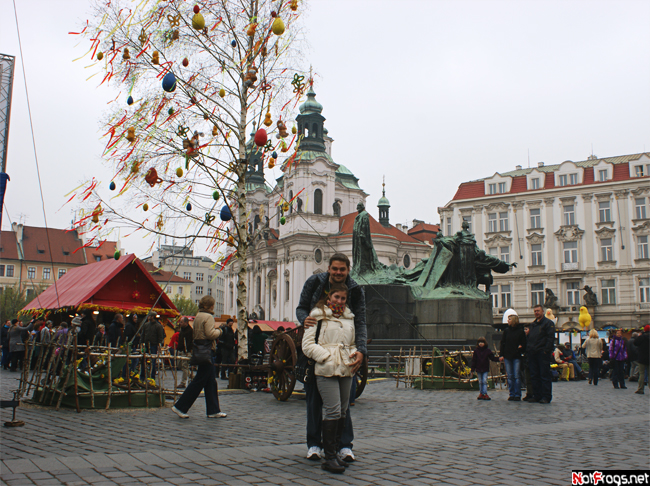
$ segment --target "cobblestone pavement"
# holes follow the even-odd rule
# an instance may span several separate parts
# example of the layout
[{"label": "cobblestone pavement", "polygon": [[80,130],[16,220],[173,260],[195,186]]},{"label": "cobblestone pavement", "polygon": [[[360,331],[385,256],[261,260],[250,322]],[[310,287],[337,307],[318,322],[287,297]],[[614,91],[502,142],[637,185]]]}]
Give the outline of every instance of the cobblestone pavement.
[{"label": "cobblestone pavement", "polygon": [[[569,484],[571,469],[648,469],[650,465],[650,393],[634,395],[635,382],[626,390],[615,390],[606,379],[595,388],[585,381],[554,384],[554,401],[549,405],[508,402],[506,390],[491,391],[493,401],[477,401],[475,391],[425,391],[395,387],[393,380],[371,381],[352,411],[356,436],[354,449],[357,459],[342,475],[332,475],[320,469],[319,463],[305,460],[305,401],[295,398],[280,404],[270,394],[221,391],[221,409],[229,414],[226,419],[207,419],[202,396],[190,411],[190,420],[180,420],[169,408],[108,411],[58,411],[27,405],[18,409],[18,418],[27,422],[23,428],[2,428],[0,460],[2,484],[11,485],[102,485],[257,484],[285,484],[318,485],[343,484],[548,485]],[[10,390],[17,388],[17,373],[2,371],[0,377],[2,399],[11,398]],[[11,419],[10,409],[1,411],[2,422]],[[227,382],[219,381],[221,390]]]}]

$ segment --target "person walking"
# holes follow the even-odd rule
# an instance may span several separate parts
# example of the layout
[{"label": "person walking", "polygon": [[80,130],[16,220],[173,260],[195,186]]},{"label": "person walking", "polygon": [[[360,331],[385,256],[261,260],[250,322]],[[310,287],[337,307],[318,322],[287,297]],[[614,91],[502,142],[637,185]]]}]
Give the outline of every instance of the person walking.
[{"label": "person walking", "polygon": [[609,353],[610,363],[613,364],[612,381],[615,389],[626,389],[624,378],[624,367],[628,356],[625,342],[622,336],[622,330],[618,329],[609,344]]},{"label": "person walking", "polygon": [[142,335],[142,341],[145,347],[146,354],[155,355],[150,357],[151,361],[151,373],[148,375],[145,374],[146,360],[142,359],[141,374],[140,379],[151,378],[155,380],[157,368],[157,357],[159,346],[163,344],[165,336],[164,328],[158,319],[155,312],[149,312],[147,319],[143,326]]},{"label": "person walking", "polygon": [[233,372],[233,368],[228,366],[236,363],[236,338],[235,333],[232,328],[234,321],[233,319],[227,319],[226,324],[223,328],[223,333],[219,339],[218,347],[221,358],[220,375],[221,379],[226,380],[228,377],[226,373],[229,375]]},{"label": "person walking", "polygon": [[[191,356],[193,340],[193,328],[189,325],[189,317],[183,316],[180,321],[180,329],[178,335],[178,339],[176,351],[178,356],[189,358]],[[181,360],[182,378],[178,388],[186,388],[189,372],[189,359],[183,359]]]},{"label": "person walking", "polygon": [[503,332],[500,347],[500,361],[504,362],[508,379],[509,396],[508,401],[521,401],[521,364],[524,353],[526,349],[526,336],[524,331],[520,325],[518,315],[511,313],[508,317],[508,326]]},{"label": "person walking", "polygon": [[530,403],[538,402],[544,404],[550,403],[552,399],[552,376],[550,367],[553,357],[555,330],[553,321],[544,316],[544,310],[541,305],[537,305],[533,308],[535,319],[530,325],[530,329],[527,342],[527,352],[532,384],[533,398],[527,401]]},{"label": "person walking", "polygon": [[487,392],[488,388],[488,383],[489,361],[499,362],[499,360],[488,347],[486,339],[484,337],[480,337],[477,342],[477,346],[474,350],[470,366],[472,372],[477,374],[479,386],[479,393],[478,400],[491,400]]},{"label": "person walking", "polygon": [[[198,364],[196,374],[172,409],[179,417],[185,419],[189,418],[188,412],[203,389],[205,395],[207,418],[224,418],[228,415],[220,411],[215,369],[213,362]],[[217,327],[213,317],[215,300],[212,296],[206,295],[199,300],[199,310],[194,321],[193,340],[195,345],[211,342],[213,351],[215,348],[215,341],[222,335],[225,324],[221,327]]]},{"label": "person walking", "polygon": [[11,328],[9,329],[8,334],[10,344],[11,360],[10,371],[16,371],[20,364],[20,368],[22,369],[24,363],[25,351],[25,346],[24,342],[34,327],[35,322],[33,319],[28,326],[23,327],[21,322],[17,319],[13,319]]},{"label": "person walking", "polygon": [[645,383],[648,377],[650,338],[650,325],[646,325],[643,330],[645,331],[633,341],[637,348],[638,354],[638,360],[637,362],[639,370],[638,386],[637,387],[636,394],[644,394],[644,389]]},{"label": "person walking", "polygon": [[8,334],[11,327],[11,320],[6,320],[3,325],[1,329],[1,338],[2,354],[1,365],[4,370],[8,370],[11,359],[10,348],[9,334]]},{"label": "person walking", "polygon": [[589,333],[589,337],[584,342],[581,347],[585,350],[589,366],[588,383],[597,386],[598,384],[602,359],[603,344],[596,330],[592,329]]},{"label": "person walking", "polygon": [[324,416],[322,420],[322,440],[325,458],[321,468],[334,473],[342,473],[348,465],[338,455],[342,434],[346,420],[346,412],[349,408],[349,401],[352,377],[351,367],[355,361],[350,357],[356,352],[355,341],[354,316],[347,306],[348,287],[343,283],[332,283],[329,294],[323,295],[309,316],[317,320],[318,324],[305,330],[302,342],[302,352],[309,358],[315,361],[314,371],[317,388],[323,402]]},{"label": "person walking", "polygon": [[[349,275],[350,269],[350,260],[345,254],[336,253],[330,257],[327,272],[313,275],[307,279],[302,289],[296,313],[299,324],[304,326],[306,330],[317,324],[317,319],[310,317],[310,313],[324,294],[329,292],[330,286],[335,283],[344,283],[348,289],[348,295],[347,304],[354,316],[355,341],[356,351],[353,355],[354,364],[351,370],[354,375],[359,368],[367,352],[367,337],[365,295],[363,288],[356,283]],[[323,402],[315,382],[305,384],[305,390],[307,406],[307,458],[311,460],[320,460],[322,447],[322,410]],[[352,443],[354,436],[351,415],[349,409],[345,413],[346,422],[341,439],[341,447],[338,456],[347,462],[353,462],[355,457],[352,451]]]}]

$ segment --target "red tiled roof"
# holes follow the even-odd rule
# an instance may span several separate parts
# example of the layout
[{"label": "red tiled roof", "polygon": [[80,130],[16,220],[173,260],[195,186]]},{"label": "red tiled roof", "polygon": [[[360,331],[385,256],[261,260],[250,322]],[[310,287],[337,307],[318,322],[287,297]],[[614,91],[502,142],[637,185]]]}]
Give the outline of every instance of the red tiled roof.
[{"label": "red tiled roof", "polygon": [[[421,241],[399,230],[393,226],[384,227],[369,214],[371,236],[374,238],[384,238],[395,239],[404,243],[423,245]],[[353,231],[354,221],[358,213],[354,212],[340,217],[339,223],[340,233],[334,237],[338,237],[346,235],[352,235]]]},{"label": "red tiled roof", "polygon": [[546,172],[544,189],[550,189],[555,187],[555,174],[552,172],[549,173],[547,173]]},{"label": "red tiled roof", "polygon": [[0,231],[0,259],[18,260],[18,255],[16,237],[15,233],[11,231]]},{"label": "red tiled roof", "polygon": [[624,164],[617,164],[613,166],[614,170],[613,171],[613,181],[619,181],[631,179],[629,169],[629,162]]},{"label": "red tiled roof", "polygon": [[590,168],[585,168],[583,174],[583,184],[589,184],[594,183],[594,168],[592,167],[588,167]]},{"label": "red tiled roof", "polygon": [[132,254],[118,260],[112,259],[73,268],[42,293],[34,298],[21,312],[52,310],[72,307],[77,308],[82,307],[98,308],[104,310],[116,309],[127,310],[150,308],[160,296],[156,307],[157,311],[166,315],[178,315],[175,306],[144,268],[141,261]]},{"label": "red tiled roof", "polygon": [[[84,248],[86,255],[86,261],[90,263],[114,258],[114,254],[117,248],[117,242],[111,241],[106,241],[97,247],[88,247]],[[96,257],[100,258],[98,261]]]},{"label": "red tiled roof", "polygon": [[158,284],[177,283],[192,284],[193,281],[179,277],[171,272],[163,270],[154,266],[151,262],[141,262],[144,268],[153,278]]},{"label": "red tiled roof", "polygon": [[527,180],[526,176],[515,176],[517,177],[513,177],[511,186],[510,193],[514,193],[525,192],[527,189]]},{"label": "red tiled roof", "polygon": [[436,238],[436,233],[439,231],[440,227],[436,225],[424,223],[420,223],[408,230],[408,234],[414,238],[420,241],[426,242],[430,242]]},{"label": "red tiled roof", "polygon": [[470,199],[480,197],[485,195],[484,181],[474,181],[470,182],[461,183],[456,193],[453,198],[453,200],[466,199]]},{"label": "red tiled roof", "polygon": [[[76,230],[65,230],[49,228],[49,229],[39,227],[23,226],[23,234],[22,245],[25,261],[31,261],[48,263],[50,262],[77,265],[82,265],[86,264],[83,251],[74,251],[83,246],[83,243],[77,234]],[[50,247],[52,254],[50,258]]]}]

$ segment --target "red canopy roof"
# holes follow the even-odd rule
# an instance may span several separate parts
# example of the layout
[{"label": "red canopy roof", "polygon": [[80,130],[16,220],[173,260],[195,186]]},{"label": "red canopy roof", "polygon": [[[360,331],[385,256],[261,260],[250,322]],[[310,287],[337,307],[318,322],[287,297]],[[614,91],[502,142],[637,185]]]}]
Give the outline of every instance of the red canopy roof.
[{"label": "red canopy roof", "polygon": [[47,311],[68,310],[72,311],[87,308],[112,312],[132,311],[138,313],[145,313],[152,310],[162,315],[175,316],[179,314],[174,305],[137,258],[133,254],[122,257],[118,260],[112,259],[77,267],[69,271],[53,285],[39,295],[22,310],[20,314],[29,314]]}]

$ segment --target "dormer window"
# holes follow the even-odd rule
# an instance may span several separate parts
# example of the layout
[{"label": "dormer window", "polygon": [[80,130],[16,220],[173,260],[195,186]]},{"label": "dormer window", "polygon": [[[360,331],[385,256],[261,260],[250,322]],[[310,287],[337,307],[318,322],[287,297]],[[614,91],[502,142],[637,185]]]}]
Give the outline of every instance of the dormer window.
[{"label": "dormer window", "polygon": [[578,177],[577,174],[569,174],[569,184],[572,185],[576,185],[578,181]]},{"label": "dormer window", "polygon": [[598,178],[599,182],[603,182],[607,181],[608,177],[608,173],[607,169],[603,169],[598,171]]},{"label": "dormer window", "polygon": [[492,195],[497,193],[497,184],[495,183],[490,183],[489,186],[489,194]]},{"label": "dormer window", "polygon": [[538,178],[532,178],[531,181],[531,189],[539,189],[540,187],[540,179]]},{"label": "dormer window", "polygon": [[650,164],[648,165],[638,165],[634,167],[635,171],[634,173],[636,178],[637,177],[643,177],[649,175],[650,171]]},{"label": "dormer window", "polygon": [[505,193],[506,191],[506,184],[505,182],[502,182],[498,183],[498,192],[501,193]]}]

